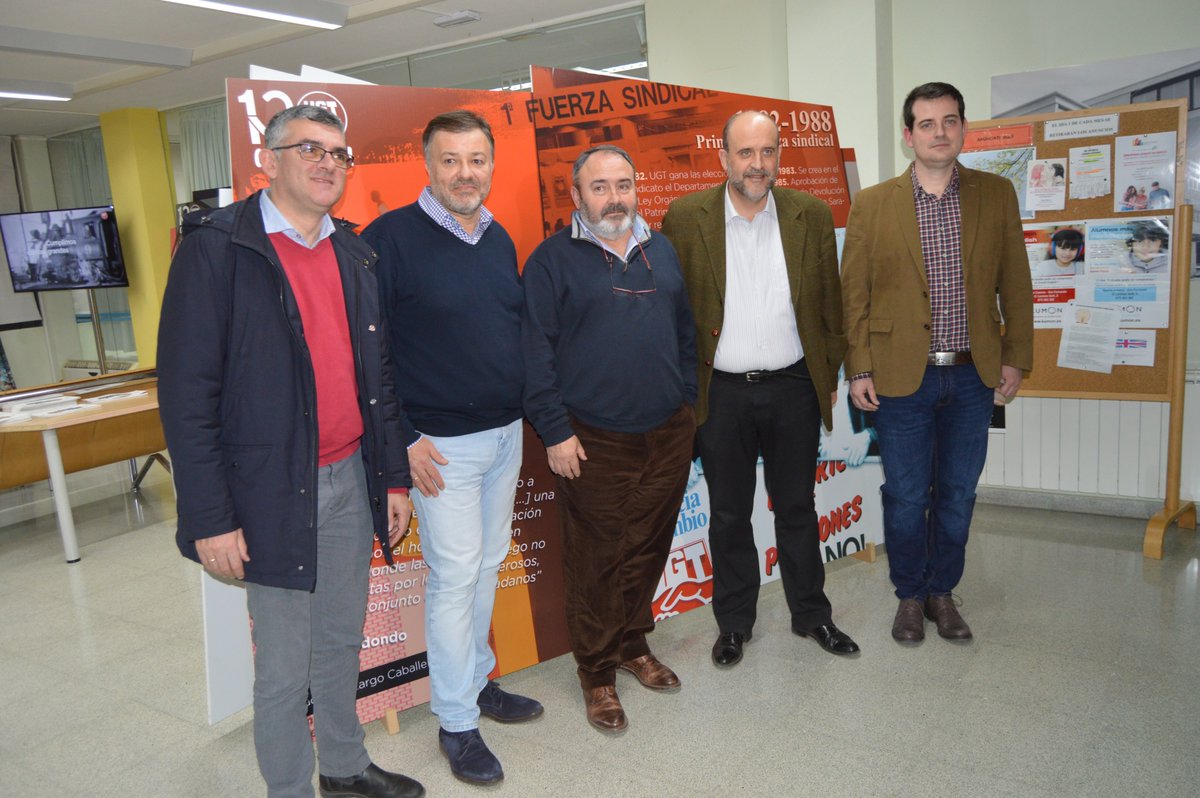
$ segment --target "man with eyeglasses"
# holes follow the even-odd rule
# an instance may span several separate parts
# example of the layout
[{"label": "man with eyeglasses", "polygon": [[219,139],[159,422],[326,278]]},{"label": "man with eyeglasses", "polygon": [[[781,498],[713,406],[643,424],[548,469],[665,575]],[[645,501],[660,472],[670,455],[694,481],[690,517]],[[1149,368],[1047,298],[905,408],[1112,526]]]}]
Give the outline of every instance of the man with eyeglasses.
[{"label": "man with eyeglasses", "polygon": [[374,252],[354,234],[352,225],[328,216],[342,195],[351,162],[341,121],[324,109],[298,105],[277,114],[266,127],[262,163],[270,187],[226,208],[189,215],[165,291],[158,339],[158,393],[164,432],[173,460],[178,509],[177,546],[217,578],[245,580],[255,649],[254,740],[260,769],[271,797],[312,796],[313,745],[307,718],[307,698],[311,695],[322,796],[417,798],[425,790],[413,780],[372,764],[355,708],[371,556],[375,544],[389,553],[406,531],[411,513],[408,464],[400,438],[400,413],[377,300]]},{"label": "man with eyeglasses", "polygon": [[362,235],[379,253],[380,304],[389,323],[391,352],[398,367],[400,392],[404,405],[402,441],[408,448],[423,557],[430,570],[425,600],[427,653],[431,684],[431,710],[440,718],[439,744],[456,778],[474,784],[493,784],[503,779],[503,768],[478,731],[481,714],[504,724],[534,720],[544,713],[539,701],[505,691],[488,676],[497,663],[489,639],[499,567],[509,552],[516,485],[522,460],[523,434],[521,398],[524,381],[520,344],[521,314],[524,300],[514,243],[485,206],[495,166],[495,141],[488,121],[471,111],[459,110],[438,115],[425,126],[422,138],[429,183],[414,203],[380,216]]},{"label": "man with eyeglasses", "polygon": [[649,690],[679,690],[679,678],[652,654],[645,638],[653,629],[652,599],[667,558],[690,468],[696,391],[694,331],[682,275],[673,247],[638,215],[634,165],[626,152],[609,144],[587,149],[574,161],[572,195],[576,208],[571,224],[546,239],[528,259],[524,273],[526,305],[522,334],[526,370],[525,410],[547,449],[550,468],[557,476],[557,498],[563,522],[567,625],[590,724],[603,732],[623,732],[628,722],[615,688],[617,670],[627,671]]},{"label": "man with eyeglasses", "polygon": [[776,548],[792,631],[836,655],[855,655],[860,647],[833,624],[830,602],[825,593],[814,492],[821,422],[831,429],[838,373],[845,347],[833,222],[829,207],[808,193],[775,187],[779,164],[779,130],[772,118],[759,110],[735,113],[726,123],[719,158],[728,176],[725,184],[677,199],[668,210],[661,229],[679,250],[696,319],[699,350],[698,444],[712,510],[709,538],[713,570],[713,611],[720,632],[710,654],[717,667],[736,666],[753,634],[762,569],[751,520],[760,454],[773,513]]}]

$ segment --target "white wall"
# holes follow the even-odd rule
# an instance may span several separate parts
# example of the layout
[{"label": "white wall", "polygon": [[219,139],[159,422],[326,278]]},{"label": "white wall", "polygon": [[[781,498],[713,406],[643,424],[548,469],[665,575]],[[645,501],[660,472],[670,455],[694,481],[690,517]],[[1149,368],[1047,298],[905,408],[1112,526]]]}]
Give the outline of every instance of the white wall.
[{"label": "white wall", "polygon": [[740,0],[733,2],[718,0],[645,0],[649,74],[652,80],[715,90],[777,98],[789,98],[787,6],[786,0]]},{"label": "white wall", "polygon": [[841,146],[855,148],[861,184],[870,186],[893,174],[895,161],[890,136],[894,126],[891,122],[898,114],[892,82],[892,5],[890,0],[841,0],[835,3],[806,0],[787,0],[787,12],[789,83],[791,92],[787,99],[833,106]]}]

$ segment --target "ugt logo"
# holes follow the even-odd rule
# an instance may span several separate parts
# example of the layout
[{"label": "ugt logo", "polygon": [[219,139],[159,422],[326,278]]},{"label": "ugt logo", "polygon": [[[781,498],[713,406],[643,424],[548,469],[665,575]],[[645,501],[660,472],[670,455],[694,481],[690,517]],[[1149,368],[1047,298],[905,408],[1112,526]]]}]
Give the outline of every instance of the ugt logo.
[{"label": "ugt logo", "polygon": [[682,613],[700,606],[710,604],[712,599],[712,564],[705,540],[696,540],[671,551],[658,585],[652,605],[656,621]]}]

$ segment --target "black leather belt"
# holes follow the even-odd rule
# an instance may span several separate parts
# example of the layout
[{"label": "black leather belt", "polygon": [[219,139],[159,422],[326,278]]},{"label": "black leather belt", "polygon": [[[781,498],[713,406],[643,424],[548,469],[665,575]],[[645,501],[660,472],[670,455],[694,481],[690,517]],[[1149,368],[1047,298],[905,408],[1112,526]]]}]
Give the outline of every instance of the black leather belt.
[{"label": "black leather belt", "polygon": [[957,352],[930,352],[928,358],[928,364],[934,366],[948,366],[968,364],[973,362],[972,356],[970,351],[961,351]]},{"label": "black leather belt", "polygon": [[778,378],[792,378],[800,376],[793,370],[797,367],[794,365],[776,370],[759,370],[740,373],[725,372],[714,369],[713,373],[714,377],[735,381],[753,383],[757,383]]}]

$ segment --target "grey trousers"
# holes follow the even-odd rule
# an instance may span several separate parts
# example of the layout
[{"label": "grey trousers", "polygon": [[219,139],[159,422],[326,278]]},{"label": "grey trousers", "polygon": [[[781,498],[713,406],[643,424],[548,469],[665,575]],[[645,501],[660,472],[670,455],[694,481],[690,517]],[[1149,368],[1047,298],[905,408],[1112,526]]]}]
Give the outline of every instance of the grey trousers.
[{"label": "grey trousers", "polygon": [[259,767],[272,798],[309,798],[314,795],[312,784],[314,754],[306,713],[306,696],[311,689],[316,740],[323,776],[342,777],[360,774],[370,763],[355,705],[371,553],[373,548],[372,523],[360,452],[318,470],[317,582],[313,592],[247,584],[255,650],[254,737]]}]

